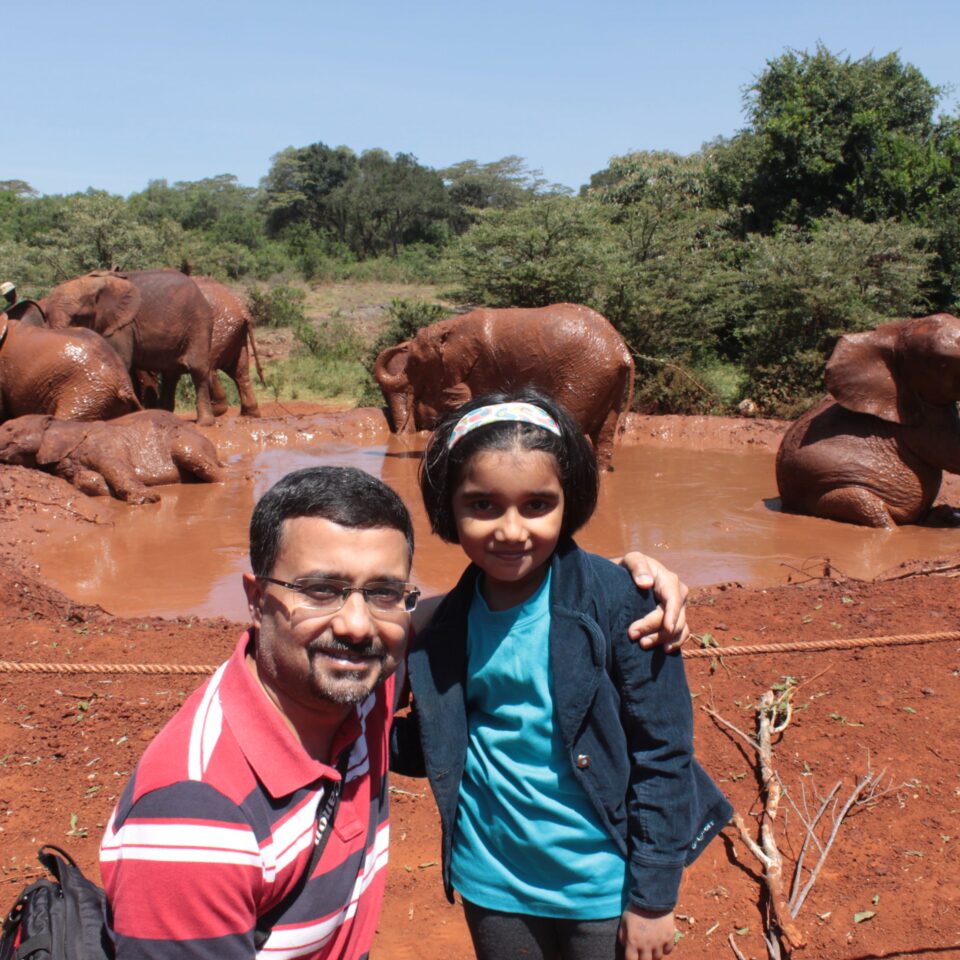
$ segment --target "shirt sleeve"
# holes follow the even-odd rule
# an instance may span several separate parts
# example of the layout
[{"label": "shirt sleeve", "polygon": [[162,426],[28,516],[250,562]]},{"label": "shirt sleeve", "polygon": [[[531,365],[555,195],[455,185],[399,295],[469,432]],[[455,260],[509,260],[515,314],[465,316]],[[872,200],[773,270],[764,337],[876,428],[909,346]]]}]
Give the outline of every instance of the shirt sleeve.
[{"label": "shirt sleeve", "polygon": [[230,960],[255,957],[254,934],[257,905],[263,884],[263,869],[257,836],[236,805],[209,786],[198,782],[183,782],[149,792],[125,809],[123,797],[109,824],[101,846],[101,871],[108,899],[108,918],[118,960],[215,960]]}]

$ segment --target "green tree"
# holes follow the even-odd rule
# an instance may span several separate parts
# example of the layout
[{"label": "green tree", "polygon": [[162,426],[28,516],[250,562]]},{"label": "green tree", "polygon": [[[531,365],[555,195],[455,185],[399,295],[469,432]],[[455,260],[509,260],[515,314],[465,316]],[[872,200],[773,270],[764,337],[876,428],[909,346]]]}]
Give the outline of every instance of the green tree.
[{"label": "green tree", "polygon": [[610,245],[610,212],[594,200],[556,196],[539,198],[528,204],[509,210],[490,209],[482,212],[478,223],[462,237],[451,253],[450,264],[462,288],[461,294],[466,301],[492,306],[541,306],[564,301],[593,305],[599,301],[606,286],[607,270],[614,253]]},{"label": "green tree", "polygon": [[612,159],[608,168],[593,177],[589,194],[612,209],[608,281],[598,308],[614,323],[635,353],[639,371],[636,406],[647,411],[708,411],[732,400],[736,389],[735,375],[717,376],[720,368],[731,363],[739,347],[733,336],[737,314],[739,274],[736,268],[736,247],[727,229],[726,214],[706,204],[707,185],[704,155],[681,156],[670,152],[642,152]]},{"label": "green tree", "polygon": [[374,257],[386,253],[397,258],[401,244],[429,243],[440,245],[447,239],[445,229],[449,216],[449,203],[441,178],[435,171],[423,166],[410,154],[399,153],[394,157],[381,149],[363,151],[359,159],[357,174],[335,192],[333,199],[341,203],[346,223],[346,242],[358,257]]},{"label": "green tree", "polygon": [[96,269],[109,269],[115,266],[125,269],[145,268],[163,265],[166,242],[170,239],[162,231],[139,222],[121,197],[90,189],[86,193],[72,195],[63,199],[49,229],[33,238],[33,246],[40,248],[54,268],[55,280],[61,280]]},{"label": "green tree", "polygon": [[344,146],[333,148],[319,142],[300,148],[290,147],[273,156],[270,170],[261,183],[265,196],[265,208],[268,230],[275,236],[292,224],[306,221],[314,231],[331,231],[341,240],[345,239],[346,225],[344,213],[335,194],[357,174],[358,159],[352,150]]},{"label": "green tree", "polygon": [[853,60],[839,57],[819,44],[814,53],[790,51],[771,61],[749,89],[746,100],[750,125],[726,154],[726,176],[719,179],[736,192],[725,199],[749,208],[748,229],[769,232],[777,223],[805,224],[832,209],[865,220],[904,215],[937,193],[939,170],[935,139],[934,111],[942,91],[927,81],[916,67],[902,63],[896,54]]},{"label": "green tree", "polygon": [[823,370],[838,337],[847,332],[865,330],[897,318],[924,313],[928,307],[923,293],[931,255],[924,250],[926,236],[920,228],[887,220],[868,224],[835,213],[814,222],[808,232],[788,224],[771,236],[754,235],[749,238],[742,285],[744,319],[739,334],[743,347],[742,361],[748,379],[747,392],[767,413],[793,417],[823,394]]},{"label": "green tree", "polygon": [[543,195],[570,193],[569,189],[559,184],[550,184],[543,178],[542,170],[530,168],[522,157],[511,155],[483,164],[473,160],[465,160],[438,171],[444,182],[452,205],[452,225],[456,233],[461,234],[478,219],[479,211],[487,209],[510,210]]}]

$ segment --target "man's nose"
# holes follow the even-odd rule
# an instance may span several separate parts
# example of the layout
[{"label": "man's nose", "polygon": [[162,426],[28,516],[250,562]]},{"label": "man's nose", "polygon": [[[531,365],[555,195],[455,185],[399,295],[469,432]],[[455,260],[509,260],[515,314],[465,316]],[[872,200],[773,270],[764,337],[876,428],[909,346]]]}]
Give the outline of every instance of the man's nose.
[{"label": "man's nose", "polygon": [[336,635],[349,639],[365,640],[377,632],[368,607],[362,592],[356,591],[349,593],[342,607],[335,614],[331,625]]}]

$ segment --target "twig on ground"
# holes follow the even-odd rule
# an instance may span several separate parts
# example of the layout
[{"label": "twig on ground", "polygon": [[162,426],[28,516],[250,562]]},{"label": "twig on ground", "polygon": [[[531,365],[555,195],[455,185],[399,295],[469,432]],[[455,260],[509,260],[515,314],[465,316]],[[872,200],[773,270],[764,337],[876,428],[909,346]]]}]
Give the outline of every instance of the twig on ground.
[{"label": "twig on ground", "polygon": [[113,521],[102,521],[96,518],[90,518],[66,504],[47,501],[27,496],[21,496],[20,500],[65,511],[83,521],[97,525],[106,525],[113,526]]},{"label": "twig on ground", "polygon": [[738,960],[746,960],[746,958],[737,946],[734,940],[734,934],[732,931],[728,936],[728,941],[734,953]]},{"label": "twig on ground", "polygon": [[761,793],[764,805],[759,817],[760,831],[760,843],[754,840],[741,815],[734,814],[734,823],[743,842],[762,865],[769,909],[764,936],[771,960],[779,960],[780,954],[778,932],[792,949],[802,949],[805,945],[805,939],[793,919],[783,892],[783,861],[775,839],[775,827],[782,791],[780,781],[773,767],[772,738],[782,732],[792,720],[792,697],[796,684],[788,681],[780,691],[768,690],[762,695],[757,710],[758,735],[755,741],[708,708],[704,707],[716,720],[733,730],[750,743],[756,751],[760,769]]}]

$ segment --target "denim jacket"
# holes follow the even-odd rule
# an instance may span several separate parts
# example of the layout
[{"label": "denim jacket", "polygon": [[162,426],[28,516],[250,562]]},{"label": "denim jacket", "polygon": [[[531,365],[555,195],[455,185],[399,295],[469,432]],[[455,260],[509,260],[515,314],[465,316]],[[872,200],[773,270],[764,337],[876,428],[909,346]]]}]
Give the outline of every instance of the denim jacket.
[{"label": "denim jacket", "polygon": [[[565,540],[552,556],[550,663],[556,722],[574,774],[592,803],[598,819],[630,865],[629,902],[640,908],[666,912],[675,906],[683,870],[732,817],[732,807],[693,757],[691,701],[680,654],[644,649],[627,637],[627,626],[654,607],[648,591],[638,591],[626,571],[604,559],[581,551],[572,540]],[[441,816],[443,881],[448,899],[453,900],[450,865],[460,787],[468,744],[466,700],[467,617],[479,569],[471,565],[438,609],[429,626],[415,638],[407,659],[414,706],[408,716],[394,719],[390,768],[406,776],[428,776]]]}]

